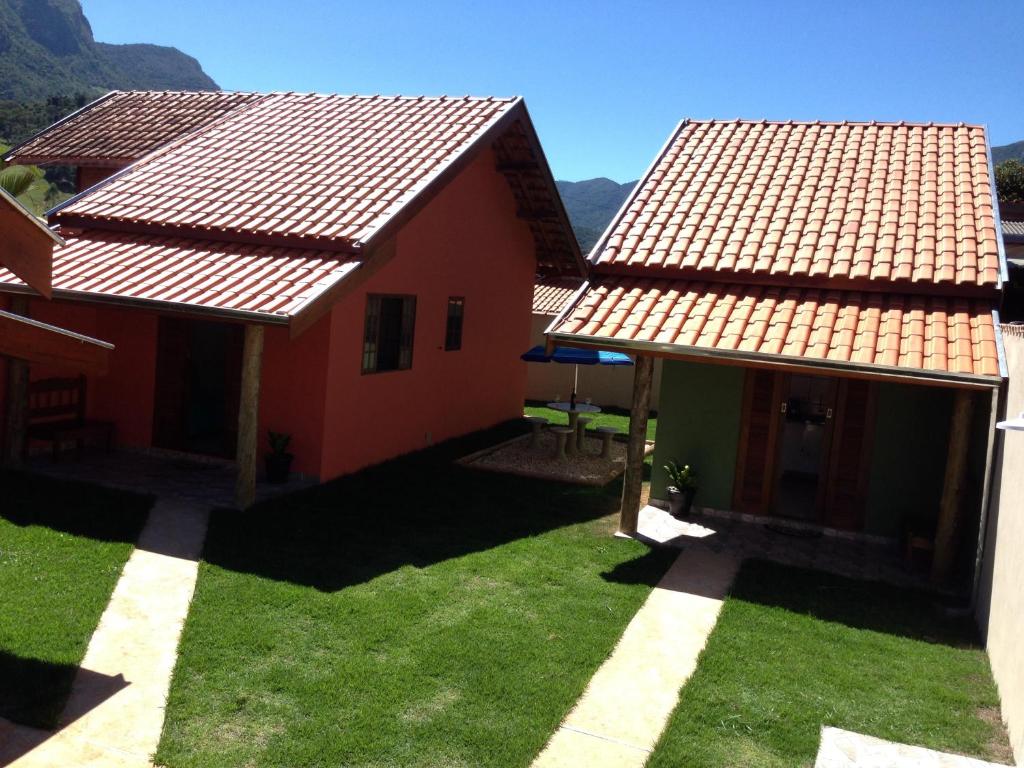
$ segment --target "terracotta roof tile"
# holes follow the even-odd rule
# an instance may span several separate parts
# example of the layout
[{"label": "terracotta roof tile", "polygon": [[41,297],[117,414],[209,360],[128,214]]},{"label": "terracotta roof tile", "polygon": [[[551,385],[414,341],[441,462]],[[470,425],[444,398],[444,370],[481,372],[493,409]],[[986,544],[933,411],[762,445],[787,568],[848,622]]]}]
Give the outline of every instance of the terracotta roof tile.
[{"label": "terracotta roof tile", "polygon": [[[66,245],[54,250],[53,285],[55,296],[88,299],[97,295],[152,302],[171,302],[209,309],[234,310],[280,318],[282,322],[299,313],[305,304],[327,290],[358,264],[341,254],[309,249],[298,249],[97,231],[88,231],[65,237]],[[25,287],[23,283],[8,270],[0,268],[0,287]]]},{"label": "terracotta roof tile", "polygon": [[123,167],[171,141],[211,123],[231,111],[267,95],[253,93],[223,92],[114,91],[54,126],[18,146],[7,155],[16,162]]},{"label": "terracotta roof tile", "polygon": [[145,157],[129,170],[64,208],[57,217],[168,227],[277,238],[306,238],[314,241],[352,243],[364,240],[477,136],[515,104],[513,99],[477,98],[423,98],[276,93],[230,113],[204,129]]},{"label": "terracotta roof tile", "polygon": [[941,296],[746,285],[733,283],[607,276],[585,290],[552,334],[611,339],[621,342],[649,342],[677,346],[679,354],[687,354],[687,348],[780,356],[780,361],[851,363],[869,370],[880,366],[908,368],[915,371],[970,376],[999,377],[999,367],[991,300]]},{"label": "terracotta roof tile", "polygon": [[537,279],[534,286],[532,313],[536,314],[553,315],[558,314],[566,305],[572,296],[581,286],[583,282],[582,278],[550,276],[545,276]]},{"label": "terracotta roof tile", "polygon": [[983,127],[965,125],[690,121],[683,123],[638,189],[606,241],[590,257],[598,271],[639,271],[651,276],[738,280],[753,276],[877,284],[880,290],[900,290],[892,283],[907,282],[953,286],[998,286],[1000,269],[986,141]]}]

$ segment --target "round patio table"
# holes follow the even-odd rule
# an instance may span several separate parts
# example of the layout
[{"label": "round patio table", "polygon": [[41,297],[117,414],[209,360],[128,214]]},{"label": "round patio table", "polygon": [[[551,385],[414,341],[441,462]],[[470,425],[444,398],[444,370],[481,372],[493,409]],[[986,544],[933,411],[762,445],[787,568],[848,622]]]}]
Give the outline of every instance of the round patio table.
[{"label": "round patio table", "polygon": [[581,413],[600,413],[601,409],[599,406],[577,402],[575,409],[570,408],[570,402],[548,402],[546,407],[556,410],[568,413],[568,426],[575,431],[577,427],[577,419]]}]

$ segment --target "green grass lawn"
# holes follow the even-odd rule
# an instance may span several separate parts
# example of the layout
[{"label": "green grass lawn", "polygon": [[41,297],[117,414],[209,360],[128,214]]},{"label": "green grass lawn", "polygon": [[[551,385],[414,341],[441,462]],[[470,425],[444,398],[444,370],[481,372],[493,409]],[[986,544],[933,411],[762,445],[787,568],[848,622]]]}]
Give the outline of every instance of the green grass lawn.
[{"label": "green grass lawn", "polygon": [[822,725],[830,725],[890,740],[990,759],[1009,758],[1008,745],[998,717],[998,698],[984,652],[975,644],[975,631],[970,621],[945,619],[932,607],[930,597],[921,593],[761,562],[744,564],[692,679],[683,688],[679,704],[648,765],[652,768],[688,766],[763,768],[812,766]]},{"label": "green grass lawn", "polygon": [[506,439],[524,428],[519,424],[446,444],[242,513],[218,512],[213,515],[195,597],[184,632],[156,763],[172,766],[527,766],[547,741],[673,557],[671,553],[651,553],[640,543],[612,538],[620,484],[595,489],[479,472],[454,465],[452,459]]},{"label": "green grass lawn", "polygon": [[151,501],[144,497],[4,471],[0,475],[0,597],[0,717],[39,727],[52,727],[63,706],[75,672],[145,520]]},{"label": "green grass lawn", "polygon": [[[588,429],[594,429],[600,426],[609,426],[618,428],[624,436],[628,433],[629,419],[629,412],[618,409],[613,409],[597,414],[587,414],[592,420],[588,425]],[[524,408],[524,414],[530,416],[539,416],[549,419],[549,423],[563,425],[568,423],[566,413],[547,408],[542,402],[529,401]],[[657,415],[652,415],[648,421],[647,440],[654,440],[657,426]]]}]

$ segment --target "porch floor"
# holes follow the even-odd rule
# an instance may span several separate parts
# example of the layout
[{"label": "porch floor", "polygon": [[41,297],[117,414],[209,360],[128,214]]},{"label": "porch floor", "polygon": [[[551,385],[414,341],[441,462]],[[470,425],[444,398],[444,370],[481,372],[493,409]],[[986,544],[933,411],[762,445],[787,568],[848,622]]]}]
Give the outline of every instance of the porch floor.
[{"label": "porch floor", "polygon": [[[186,500],[208,507],[233,507],[236,471],[232,462],[204,457],[154,451],[115,450],[110,452],[85,451],[79,456],[68,453],[55,462],[48,455],[31,458],[24,467],[27,471],[55,478],[93,483],[102,486],[165,498]],[[313,478],[294,476],[285,484],[269,484],[259,480],[256,485],[256,502],[318,484]]]},{"label": "porch floor", "polygon": [[638,530],[639,538],[682,549],[701,549],[732,556],[738,560],[749,558],[767,560],[798,567],[830,572],[857,579],[883,582],[906,587],[932,589],[928,572],[908,567],[899,548],[894,541],[827,532],[789,525],[776,520],[752,521],[696,511],[685,521],[674,518],[666,511],[648,504],[640,512]]}]

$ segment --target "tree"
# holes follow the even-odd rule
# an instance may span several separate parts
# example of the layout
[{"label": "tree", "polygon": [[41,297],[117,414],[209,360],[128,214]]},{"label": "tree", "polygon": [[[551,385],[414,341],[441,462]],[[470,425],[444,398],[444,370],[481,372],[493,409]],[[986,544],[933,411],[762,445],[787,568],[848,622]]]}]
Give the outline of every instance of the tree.
[{"label": "tree", "polygon": [[[0,160],[0,187],[38,217],[48,208],[60,200],[56,197],[61,194],[45,179],[43,170],[35,166],[19,165],[10,165]],[[0,157],[10,148],[0,144]]]},{"label": "tree", "polygon": [[999,200],[1009,202],[1019,202],[1024,203],[1024,163],[1018,160],[1012,159],[1003,162],[996,166],[995,172],[997,192]]}]

